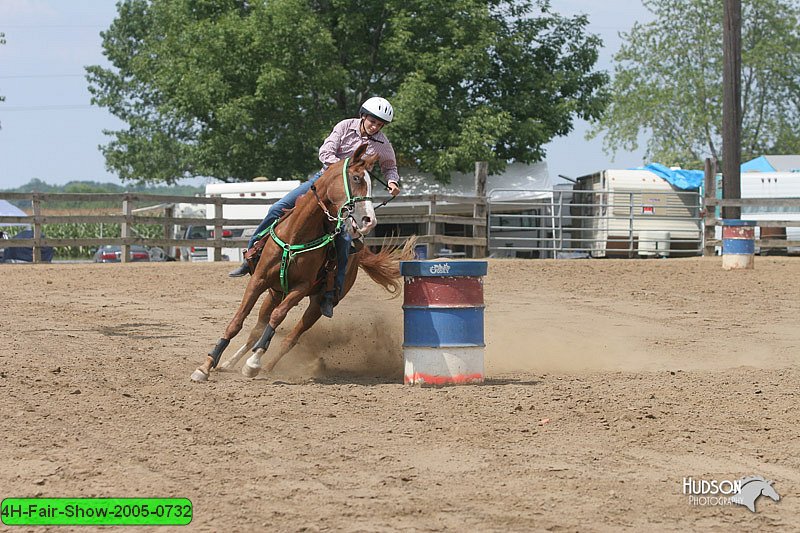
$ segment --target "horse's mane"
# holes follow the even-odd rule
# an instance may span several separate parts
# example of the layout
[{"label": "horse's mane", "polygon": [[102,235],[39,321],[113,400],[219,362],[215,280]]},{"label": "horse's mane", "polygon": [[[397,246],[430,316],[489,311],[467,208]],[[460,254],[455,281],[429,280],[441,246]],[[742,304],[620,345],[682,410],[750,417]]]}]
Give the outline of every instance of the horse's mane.
[{"label": "horse's mane", "polygon": [[742,487],[747,484],[755,481],[759,481],[764,482],[770,484],[770,482],[763,477],[761,476],[750,476],[740,479]]}]

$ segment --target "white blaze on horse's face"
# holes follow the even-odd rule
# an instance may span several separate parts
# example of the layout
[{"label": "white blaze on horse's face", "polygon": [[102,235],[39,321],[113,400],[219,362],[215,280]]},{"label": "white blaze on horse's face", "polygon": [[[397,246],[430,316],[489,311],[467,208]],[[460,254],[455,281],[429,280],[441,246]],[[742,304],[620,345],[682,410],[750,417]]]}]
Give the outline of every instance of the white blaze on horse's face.
[{"label": "white blaze on horse's face", "polygon": [[[353,238],[358,238],[371,232],[377,224],[373,202],[369,200],[355,202],[351,224],[348,224],[348,231]],[[366,193],[362,195],[371,198],[372,192],[371,177],[365,169],[363,179],[366,184]],[[363,196],[358,193],[353,196]]]}]

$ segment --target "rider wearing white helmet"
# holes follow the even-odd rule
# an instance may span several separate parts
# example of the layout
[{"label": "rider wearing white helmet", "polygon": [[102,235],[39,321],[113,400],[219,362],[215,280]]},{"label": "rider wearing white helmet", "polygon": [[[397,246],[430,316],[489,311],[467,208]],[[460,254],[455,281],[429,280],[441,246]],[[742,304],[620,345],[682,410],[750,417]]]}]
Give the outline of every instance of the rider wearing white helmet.
[{"label": "rider wearing white helmet", "polygon": [[392,122],[394,114],[392,106],[386,99],[379,97],[371,97],[362,104],[359,114],[363,117],[368,115],[378,119],[386,123]]},{"label": "rider wearing white helmet", "polygon": [[[391,105],[386,99],[379,97],[371,97],[362,104],[358,118],[347,119],[338,123],[320,147],[318,156],[324,167],[312,177],[273,205],[251,239],[247,249],[251,248],[269,226],[280,217],[284,209],[293,208],[298,197],[306,193],[327,167],[339,160],[351,155],[357,147],[366,142],[368,146],[365,155],[377,154],[382,172],[392,196],[397,196],[400,192],[396,158],[392,145],[382,131],[383,127],[394,119],[394,111]],[[321,311],[324,316],[331,317],[341,289],[348,260],[349,243],[340,235],[336,238],[337,262],[336,291],[326,292],[321,303]],[[249,267],[246,261],[239,267],[230,273],[230,277],[238,277],[250,273]]]}]

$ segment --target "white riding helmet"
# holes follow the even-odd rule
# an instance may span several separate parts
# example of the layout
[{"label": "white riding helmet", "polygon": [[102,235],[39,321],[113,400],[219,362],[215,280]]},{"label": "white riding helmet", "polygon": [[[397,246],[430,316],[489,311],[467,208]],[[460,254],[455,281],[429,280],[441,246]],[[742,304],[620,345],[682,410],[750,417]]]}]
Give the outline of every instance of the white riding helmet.
[{"label": "white riding helmet", "polygon": [[379,97],[371,97],[362,104],[359,115],[363,115],[366,114],[371,115],[381,120],[386,123],[392,122],[394,112],[392,106],[386,99]]}]

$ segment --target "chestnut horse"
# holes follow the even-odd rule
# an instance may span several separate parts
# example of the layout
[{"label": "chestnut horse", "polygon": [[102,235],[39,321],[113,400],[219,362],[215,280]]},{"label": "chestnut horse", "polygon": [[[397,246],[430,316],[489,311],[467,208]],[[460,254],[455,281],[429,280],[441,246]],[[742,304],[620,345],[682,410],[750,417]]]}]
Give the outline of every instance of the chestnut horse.
[{"label": "chestnut horse", "polygon": [[[242,328],[245,320],[262,294],[268,292],[259,312],[258,321],[251,331],[247,341],[221,369],[231,368],[248,350],[254,351],[241,370],[246,377],[255,377],[262,368],[261,358],[266,351],[275,332],[290,310],[306,297],[310,297],[309,305],[298,323],[284,340],[277,355],[265,365],[268,372],[296,344],[300,336],[321,317],[320,300],[324,285],[324,269],[330,248],[334,246],[333,239],[338,232],[346,231],[355,239],[367,234],[377,225],[371,196],[372,186],[369,171],[377,160],[375,155],[363,158],[367,145],[363,143],[351,157],[329,166],[308,192],[298,198],[295,207],[273,225],[239,307],[224,334],[202,365],[192,374],[191,379],[198,382],[206,381],[212,369],[216,367],[224,350]],[[341,298],[353,287],[360,266],[375,282],[396,295],[401,285],[397,260],[410,258],[414,246],[412,241],[401,250],[385,249],[375,255],[366,246],[350,256]]]}]

